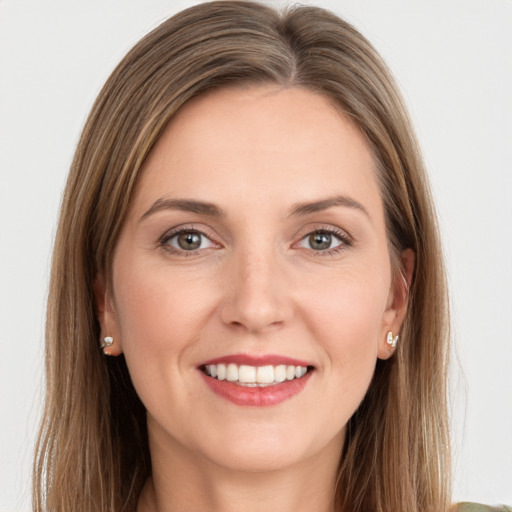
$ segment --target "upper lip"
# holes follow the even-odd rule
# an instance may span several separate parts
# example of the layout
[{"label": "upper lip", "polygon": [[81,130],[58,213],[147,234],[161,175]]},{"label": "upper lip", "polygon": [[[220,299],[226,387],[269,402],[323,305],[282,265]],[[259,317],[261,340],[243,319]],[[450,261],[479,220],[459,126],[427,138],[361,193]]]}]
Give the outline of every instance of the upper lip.
[{"label": "upper lip", "polygon": [[314,365],[306,361],[286,356],[274,354],[253,355],[249,354],[230,354],[232,355],[220,356],[203,362],[198,366],[201,367],[207,365],[213,365],[222,363],[227,364],[233,363],[238,365],[259,366],[268,366],[289,365],[306,367]]}]

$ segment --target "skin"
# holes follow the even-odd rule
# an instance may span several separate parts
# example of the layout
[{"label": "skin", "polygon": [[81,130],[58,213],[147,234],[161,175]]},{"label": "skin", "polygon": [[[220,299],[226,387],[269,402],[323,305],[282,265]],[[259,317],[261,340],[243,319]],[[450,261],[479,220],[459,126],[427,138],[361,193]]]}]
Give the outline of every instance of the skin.
[{"label": "skin", "polygon": [[[103,335],[111,334],[116,342],[108,350],[114,355],[124,352],[135,387],[147,410],[153,473],[140,498],[138,511],[230,510],[332,511],[331,496],[347,423],[367,392],[377,358],[389,358],[394,350],[385,342],[387,331],[399,332],[406,308],[406,284],[392,276],[382,200],[375,175],[373,158],[362,134],[322,96],[302,89],[267,87],[219,90],[189,102],[172,121],[149,156],[114,253],[112,291],[105,288],[106,277],[98,275],[96,290]],[[305,360],[315,367],[303,391],[279,404],[266,407],[238,406],[213,393],[205,384],[197,365],[215,357],[238,354],[277,354]],[[145,215],[158,200],[183,199],[212,203],[223,211],[222,217],[166,207]],[[175,227],[204,233],[199,249],[185,251],[172,236]],[[315,211],[292,213],[298,204],[328,199],[341,195],[350,201]],[[312,247],[310,236],[317,229],[332,237],[328,249]],[[414,259],[411,251],[403,251],[402,262],[410,277]]]}]

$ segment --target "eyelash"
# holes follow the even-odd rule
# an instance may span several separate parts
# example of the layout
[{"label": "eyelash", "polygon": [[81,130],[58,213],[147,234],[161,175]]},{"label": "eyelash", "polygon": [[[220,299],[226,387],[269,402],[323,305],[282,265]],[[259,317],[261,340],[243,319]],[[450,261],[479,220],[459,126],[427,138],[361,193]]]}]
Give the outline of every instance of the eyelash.
[{"label": "eyelash", "polygon": [[340,244],[332,248],[324,250],[317,250],[311,249],[309,250],[313,257],[327,257],[336,255],[345,250],[353,245],[353,240],[347,233],[339,229],[333,227],[329,227],[324,227],[315,228],[299,239],[299,243],[312,235],[319,234],[328,234],[333,236],[341,242]]},{"label": "eyelash", "polygon": [[[353,239],[345,232],[335,228],[326,226],[316,228],[308,232],[303,236],[294,245],[301,242],[312,235],[319,234],[325,234],[332,235],[341,242],[335,247],[330,249],[320,250],[309,249],[308,251],[315,257],[323,257],[335,255],[345,250],[353,245]],[[201,251],[206,249],[197,249],[188,251],[183,249],[177,249],[169,245],[169,241],[178,236],[185,233],[193,233],[206,238],[215,246],[220,246],[212,240],[212,237],[203,231],[193,227],[183,227],[166,233],[159,239],[159,245],[165,250],[171,253],[186,257],[195,256]]]},{"label": "eyelash", "polygon": [[170,245],[169,241],[177,237],[182,234],[189,233],[196,234],[209,240],[213,246],[218,246],[220,245],[213,241],[212,236],[194,227],[182,227],[173,230],[164,234],[159,240],[159,245],[165,250],[170,253],[186,257],[197,256],[199,250],[204,250],[206,249],[186,250],[182,249],[178,249]]}]

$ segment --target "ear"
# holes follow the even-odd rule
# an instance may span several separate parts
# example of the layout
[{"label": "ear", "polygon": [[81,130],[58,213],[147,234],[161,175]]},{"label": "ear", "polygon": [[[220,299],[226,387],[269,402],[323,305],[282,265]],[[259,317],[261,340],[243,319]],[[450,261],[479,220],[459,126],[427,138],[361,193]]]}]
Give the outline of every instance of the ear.
[{"label": "ear", "polygon": [[382,325],[379,341],[378,354],[379,359],[388,359],[394,352],[395,348],[387,343],[387,336],[388,332],[392,332],[394,337],[399,334],[407,309],[409,301],[409,292],[414,271],[415,261],[415,252],[411,249],[406,249],[401,254],[401,265],[399,271],[395,273],[394,280],[391,287],[389,303],[384,313]]},{"label": "ear", "polygon": [[101,272],[96,277],[94,283],[94,294],[95,298],[96,312],[100,325],[100,340],[98,340],[99,345],[102,344],[104,337],[109,336],[113,338],[113,344],[103,349],[103,351],[106,355],[117,356],[122,353],[122,347],[120,333],[111,294],[108,288],[105,277]]}]

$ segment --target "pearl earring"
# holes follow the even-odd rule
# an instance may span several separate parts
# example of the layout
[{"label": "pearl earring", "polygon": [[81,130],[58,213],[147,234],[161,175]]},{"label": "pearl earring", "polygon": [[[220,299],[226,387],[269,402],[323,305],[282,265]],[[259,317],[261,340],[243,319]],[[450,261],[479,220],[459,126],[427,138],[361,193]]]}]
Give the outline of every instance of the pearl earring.
[{"label": "pearl earring", "polygon": [[112,346],[113,342],[114,342],[113,337],[109,336],[107,336],[103,338],[103,341],[101,345],[100,346],[101,349],[105,349],[106,348]]},{"label": "pearl earring", "polygon": [[393,336],[393,334],[390,330],[387,334],[386,342],[391,348],[395,348],[397,343],[399,339],[399,335]]}]

